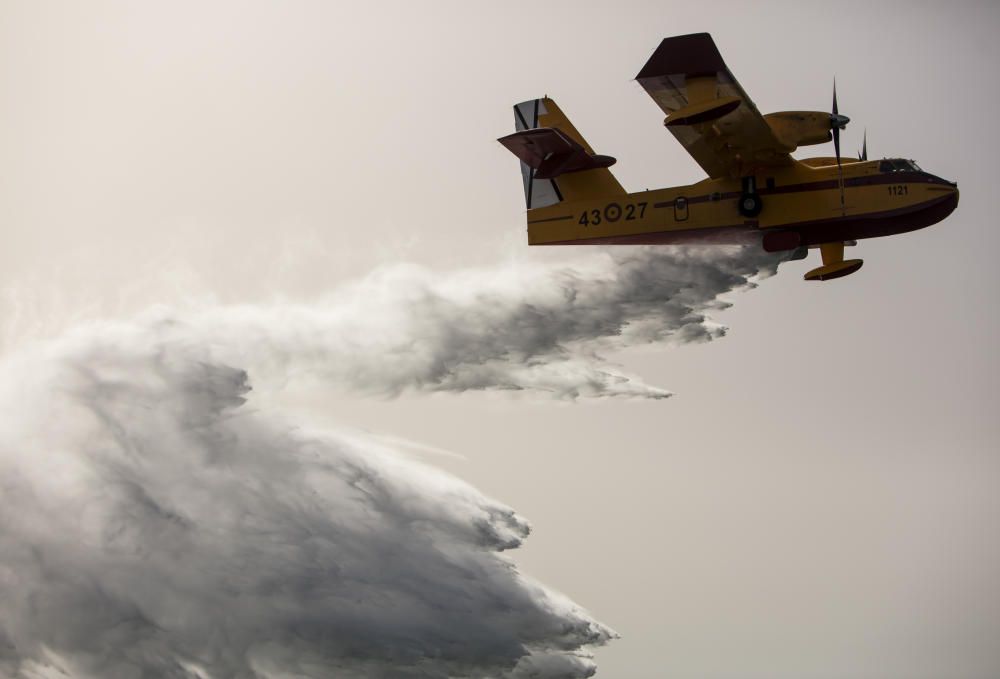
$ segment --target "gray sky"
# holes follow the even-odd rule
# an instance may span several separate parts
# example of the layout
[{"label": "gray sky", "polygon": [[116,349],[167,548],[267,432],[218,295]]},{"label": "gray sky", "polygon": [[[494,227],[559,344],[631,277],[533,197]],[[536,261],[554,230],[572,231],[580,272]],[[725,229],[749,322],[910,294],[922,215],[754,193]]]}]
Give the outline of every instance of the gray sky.
[{"label": "gray sky", "polygon": [[870,156],[910,156],[930,172],[959,181],[962,204],[946,222],[909,235],[863,242],[851,254],[867,262],[859,274],[825,285],[800,280],[815,258],[790,264],[715,317],[731,328],[727,338],[707,344],[628,351],[616,356],[625,369],[678,394],[665,401],[552,402],[532,397],[472,394],[373,399],[293,385],[271,398],[277,406],[464,454],[430,459],[528,517],[535,531],[514,557],[527,573],[564,592],[623,636],[596,653],[601,677],[992,677],[1000,673],[1000,521],[996,266],[995,170],[999,9],[990,3],[697,4],[683,3],[402,3],[244,2],[139,4],[124,2],[7,2],[0,5],[0,337],[6,349],[55,334],[78,318],[130,314],[153,304],[311,300],[385,262],[410,259],[441,270],[525,258],[573,258],[572,250],[525,254],[522,190],[516,162],[494,139],[512,130],[511,103],[548,93],[598,152],[618,157],[615,174],[631,190],[698,181],[699,168],[661,127],[662,114],[631,79],[663,36],[711,31],[727,63],[761,111],[827,109],[836,74],[841,111],[852,118],[843,146],[851,153],[867,127]]}]

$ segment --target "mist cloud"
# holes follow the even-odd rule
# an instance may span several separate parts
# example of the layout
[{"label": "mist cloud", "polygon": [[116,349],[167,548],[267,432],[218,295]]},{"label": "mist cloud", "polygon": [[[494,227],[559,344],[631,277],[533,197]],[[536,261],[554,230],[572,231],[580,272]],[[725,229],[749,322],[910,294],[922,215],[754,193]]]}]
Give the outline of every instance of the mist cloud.
[{"label": "mist cloud", "polygon": [[726,332],[707,315],[728,305],[719,296],[752,285],[755,278],[773,273],[781,259],[756,247],[634,248],[604,251],[558,266],[531,264],[442,275],[414,266],[388,266],[341,290],[321,304],[231,307],[188,316],[182,321],[168,315],[162,318],[164,333],[171,322],[186,324],[218,346],[224,355],[241,365],[256,364],[258,378],[268,374],[305,376],[366,393],[396,395],[403,391],[530,390],[565,398],[620,396],[663,398],[670,393],[623,372],[601,357],[608,350],[656,342],[683,343],[713,340]]},{"label": "mist cloud", "polygon": [[593,665],[581,647],[605,642],[613,634],[567,600],[522,576],[501,552],[518,546],[528,533],[528,524],[512,511],[461,482],[358,437],[301,428],[246,407],[247,373],[211,360],[202,344],[154,340],[128,329],[91,330],[3,366],[0,415],[0,674],[10,677],[43,677],[48,666],[78,677],[327,677],[590,676]]},{"label": "mist cloud", "polygon": [[315,429],[265,413],[246,400],[251,386],[271,390],[290,379],[311,379],[366,393],[393,395],[404,391],[527,390],[563,397],[610,396],[665,397],[669,392],[622,373],[601,357],[606,350],[646,343],[704,341],[724,333],[706,314],[725,305],[717,297],[773,272],[779,261],[752,248],[710,250],[630,249],[592,255],[561,266],[528,265],[439,276],[417,267],[389,266],[313,305],[215,307],[181,313],[158,310],[133,321],[84,324],[57,341],[26,347],[0,365],[0,676],[29,679],[44,677],[378,677],[586,677],[595,670],[587,650],[615,636],[576,605],[518,572],[504,552],[520,545],[530,528],[515,512],[453,478],[395,453],[378,439]]}]

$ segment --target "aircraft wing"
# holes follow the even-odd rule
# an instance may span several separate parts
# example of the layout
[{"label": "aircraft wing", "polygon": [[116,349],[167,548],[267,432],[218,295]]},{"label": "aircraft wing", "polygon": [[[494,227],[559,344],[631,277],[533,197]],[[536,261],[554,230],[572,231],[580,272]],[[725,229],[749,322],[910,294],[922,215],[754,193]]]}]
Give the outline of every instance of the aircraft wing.
[{"label": "aircraft wing", "polygon": [[792,149],[781,144],[750,98],[745,93],[724,62],[711,36],[707,33],[665,38],[635,78],[667,115],[664,124],[711,178],[742,177],[752,174],[755,168],[790,164],[794,162],[789,154]]}]

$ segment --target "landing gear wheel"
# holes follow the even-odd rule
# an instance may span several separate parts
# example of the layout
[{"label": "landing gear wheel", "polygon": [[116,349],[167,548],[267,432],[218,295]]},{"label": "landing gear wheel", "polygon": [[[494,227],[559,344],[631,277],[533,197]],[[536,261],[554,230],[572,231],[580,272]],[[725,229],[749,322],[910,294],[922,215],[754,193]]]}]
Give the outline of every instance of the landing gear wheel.
[{"label": "landing gear wheel", "polygon": [[758,216],[762,209],[762,201],[758,193],[746,193],[740,196],[738,207],[740,214],[746,217],[752,218]]}]

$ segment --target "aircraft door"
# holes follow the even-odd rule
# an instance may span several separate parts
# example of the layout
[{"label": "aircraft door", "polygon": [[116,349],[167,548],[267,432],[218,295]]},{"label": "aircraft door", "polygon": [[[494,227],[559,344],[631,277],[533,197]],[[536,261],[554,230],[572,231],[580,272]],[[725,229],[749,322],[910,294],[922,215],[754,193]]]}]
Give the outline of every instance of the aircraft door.
[{"label": "aircraft door", "polygon": [[686,221],[688,218],[688,200],[684,197],[677,197],[674,202],[674,218],[676,222]]}]

